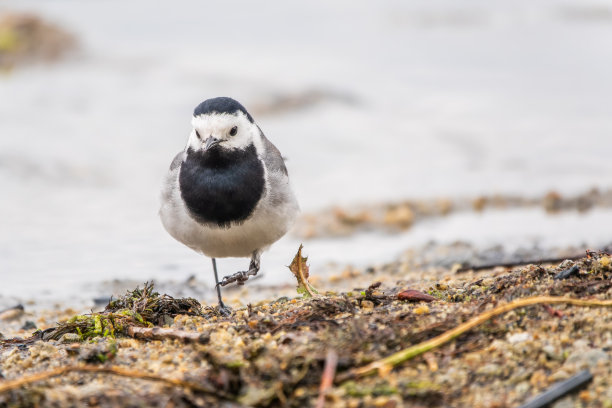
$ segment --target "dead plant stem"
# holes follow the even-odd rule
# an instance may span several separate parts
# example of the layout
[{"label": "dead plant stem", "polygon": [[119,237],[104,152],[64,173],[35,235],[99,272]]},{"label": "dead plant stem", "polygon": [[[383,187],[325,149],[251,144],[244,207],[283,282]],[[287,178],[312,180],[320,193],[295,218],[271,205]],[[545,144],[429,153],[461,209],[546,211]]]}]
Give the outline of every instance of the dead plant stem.
[{"label": "dead plant stem", "polygon": [[191,389],[196,391],[219,396],[217,391],[195,383],[176,379],[162,377],[157,375],[139,371],[126,369],[121,367],[113,366],[74,365],[73,365],[70,365],[34,374],[13,380],[0,382],[0,393],[5,392],[23,387],[33,383],[72,372],[80,372],[99,373],[116,375],[124,377],[142,379],[166,383],[169,385]]},{"label": "dead plant stem", "polygon": [[517,308],[538,304],[570,304],[575,306],[596,307],[612,307],[612,300],[598,300],[594,299],[588,300],[569,298],[565,297],[543,296],[518,299],[485,312],[454,328],[438,336],[395,353],[382,359],[352,370],[337,378],[338,382],[342,382],[351,379],[365,376],[379,372],[383,373],[389,370],[393,367],[433,349],[438,347],[454,339],[462,334],[496,316],[507,312]]}]

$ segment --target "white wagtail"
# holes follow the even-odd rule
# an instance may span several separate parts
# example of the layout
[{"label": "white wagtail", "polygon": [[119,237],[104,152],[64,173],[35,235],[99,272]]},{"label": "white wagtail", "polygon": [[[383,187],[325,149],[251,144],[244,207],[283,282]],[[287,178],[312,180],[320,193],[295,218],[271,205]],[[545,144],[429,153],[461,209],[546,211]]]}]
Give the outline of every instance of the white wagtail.
[{"label": "white wagtail", "polygon": [[[283,236],[291,226],[299,211],[299,206],[289,183],[287,170],[280,152],[265,136],[246,109],[236,100],[226,97],[207,99],[195,108],[192,120],[193,129],[184,150],[176,155],[171,164],[163,185],[160,214],[163,225],[172,237],[196,251],[212,258],[213,267],[220,310],[225,313],[226,308],[222,301],[220,287],[235,282],[241,285],[251,276],[256,275],[259,270],[261,252]],[[249,269],[225,277],[219,283],[215,258],[222,257],[251,257]]]}]

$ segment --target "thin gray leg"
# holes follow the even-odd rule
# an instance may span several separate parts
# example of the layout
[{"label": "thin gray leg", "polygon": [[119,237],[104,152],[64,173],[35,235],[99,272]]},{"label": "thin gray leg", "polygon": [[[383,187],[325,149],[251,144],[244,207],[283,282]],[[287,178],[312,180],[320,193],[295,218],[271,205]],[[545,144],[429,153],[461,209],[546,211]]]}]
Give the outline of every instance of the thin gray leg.
[{"label": "thin gray leg", "polygon": [[258,272],[260,268],[260,259],[261,251],[259,250],[255,250],[252,255],[248,271],[241,271],[229,276],[224,277],[219,286],[225,286],[231,283],[235,282],[239,285],[243,285],[248,280],[250,276],[255,276]]},{"label": "thin gray leg", "polygon": [[217,269],[216,264],[216,259],[211,257],[212,261],[213,267],[215,277],[216,285],[215,285],[218,297],[220,311],[222,309],[227,309],[222,300],[221,292],[218,277]]},{"label": "thin gray leg", "polygon": [[260,258],[261,252],[259,251],[254,251],[252,255],[249,267],[249,275],[255,276],[258,272],[260,269]]}]

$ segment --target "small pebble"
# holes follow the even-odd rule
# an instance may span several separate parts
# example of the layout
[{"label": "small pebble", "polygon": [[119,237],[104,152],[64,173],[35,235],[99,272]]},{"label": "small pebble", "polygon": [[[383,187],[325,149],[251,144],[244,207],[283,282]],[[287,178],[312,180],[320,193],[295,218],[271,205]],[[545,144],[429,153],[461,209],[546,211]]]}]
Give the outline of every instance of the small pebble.
[{"label": "small pebble", "polygon": [[108,305],[111,299],[111,296],[102,296],[104,297],[99,297],[93,298],[94,306],[95,306],[99,307]]},{"label": "small pebble", "polygon": [[562,355],[554,346],[550,345],[546,345],[542,347],[542,350],[550,360],[560,361],[564,360]]},{"label": "small pebble", "polygon": [[372,301],[367,300],[363,300],[361,303],[361,307],[364,309],[373,309],[374,307],[374,305]]},{"label": "small pebble", "polygon": [[36,324],[34,322],[27,320],[24,324],[21,328],[23,329],[21,330],[33,330],[37,328]]},{"label": "small pebble", "polygon": [[477,370],[477,374],[483,375],[494,376],[501,374],[502,369],[500,365],[492,363],[489,363],[484,365]]},{"label": "small pebble", "polygon": [[591,368],[595,367],[601,362],[606,362],[610,359],[607,353],[600,349],[592,349],[588,350],[580,350],[572,352],[563,365],[575,365],[581,368],[587,366]]},{"label": "small pebble", "polygon": [[66,352],[69,354],[75,354],[79,352],[80,348],[80,343],[70,343],[66,348]]},{"label": "small pebble", "polygon": [[3,321],[10,321],[18,319],[23,316],[24,312],[24,307],[20,304],[16,306],[5,310],[1,312],[0,313],[0,320]]},{"label": "small pebble", "polygon": [[532,338],[529,332],[521,332],[517,333],[507,336],[507,339],[509,343],[517,343],[524,342],[531,339]]},{"label": "small pebble", "polygon": [[555,382],[562,381],[567,379],[570,378],[570,373],[562,369],[561,369],[553,373],[549,378],[549,379]]},{"label": "small pebble", "polygon": [[530,385],[527,381],[523,381],[519,383],[518,383],[515,388],[515,392],[520,396],[524,396],[529,390],[530,389]]},{"label": "small pebble", "polygon": [[422,305],[414,309],[414,313],[418,315],[425,314],[429,313],[430,310],[428,306],[424,305]]},{"label": "small pebble", "polygon": [[561,399],[557,401],[551,405],[551,408],[574,408],[574,404],[571,396],[567,396],[567,397]]},{"label": "small pebble", "polygon": [[583,402],[589,403],[592,399],[592,397],[589,391],[588,390],[584,390],[580,392],[579,395],[580,400],[585,401]]}]

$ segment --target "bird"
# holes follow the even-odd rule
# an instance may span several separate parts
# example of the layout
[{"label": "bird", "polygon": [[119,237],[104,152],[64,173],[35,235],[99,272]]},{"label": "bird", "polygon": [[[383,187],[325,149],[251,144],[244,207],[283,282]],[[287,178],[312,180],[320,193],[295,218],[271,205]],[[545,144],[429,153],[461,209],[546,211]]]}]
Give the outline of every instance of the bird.
[{"label": "bird", "polygon": [[[174,157],[163,181],[159,214],[164,228],[173,238],[197,252],[211,258],[220,313],[229,314],[231,310],[223,303],[220,287],[233,283],[241,285],[259,272],[261,253],[287,233],[300,211],[298,202],[290,184],[288,172],[283,157],[275,145],[271,143],[242,104],[229,97],[215,97],[202,102],[194,109],[191,123],[192,127],[185,148]],[[249,269],[229,275],[218,281],[216,258],[243,257],[250,258]]]}]

